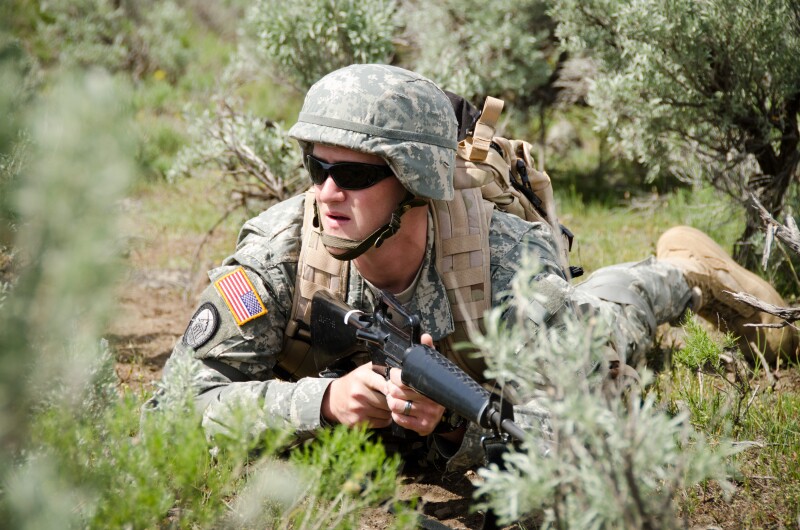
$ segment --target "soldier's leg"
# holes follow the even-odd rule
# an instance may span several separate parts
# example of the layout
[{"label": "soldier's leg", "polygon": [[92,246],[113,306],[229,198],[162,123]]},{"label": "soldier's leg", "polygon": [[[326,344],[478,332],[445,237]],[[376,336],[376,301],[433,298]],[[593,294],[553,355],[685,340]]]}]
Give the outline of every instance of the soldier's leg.
[{"label": "soldier's leg", "polygon": [[780,318],[757,310],[734,299],[730,293],[745,292],[763,301],[776,306],[785,307],[786,303],[773,287],[756,275],[740,266],[716,243],[700,230],[681,225],[665,232],[658,241],[657,254],[659,262],[671,263],[682,271],[689,284],[700,289],[703,301],[693,310],[725,331],[730,331],[738,337],[741,351],[752,361],[756,359],[753,349],[757,348],[771,364],[780,355],[789,360],[797,360],[797,334],[793,327],[768,328],[747,326],[746,324],[778,324],[782,322]]},{"label": "soldier's leg", "polygon": [[620,264],[600,269],[575,288],[574,301],[583,313],[592,312],[602,314],[606,321],[612,322],[611,341],[613,347],[623,362],[635,367],[643,363],[648,349],[652,347],[656,329],[662,323],[678,321],[696,296],[679,268],[671,264],[660,262],[651,257],[640,262]]}]

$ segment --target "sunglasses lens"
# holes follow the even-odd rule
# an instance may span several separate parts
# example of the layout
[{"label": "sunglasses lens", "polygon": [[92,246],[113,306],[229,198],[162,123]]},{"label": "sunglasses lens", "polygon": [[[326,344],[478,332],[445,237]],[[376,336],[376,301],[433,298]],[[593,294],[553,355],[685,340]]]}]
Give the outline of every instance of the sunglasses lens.
[{"label": "sunglasses lens", "polygon": [[306,167],[313,185],[322,185],[327,178],[328,172],[326,168],[322,162],[308,155]]},{"label": "sunglasses lens", "polygon": [[330,174],[338,187],[347,190],[358,190],[372,186],[380,180],[392,174],[391,169],[387,166],[383,166],[353,162],[347,162],[328,164],[309,155],[307,159],[307,168],[312,182],[316,185],[322,185]]}]

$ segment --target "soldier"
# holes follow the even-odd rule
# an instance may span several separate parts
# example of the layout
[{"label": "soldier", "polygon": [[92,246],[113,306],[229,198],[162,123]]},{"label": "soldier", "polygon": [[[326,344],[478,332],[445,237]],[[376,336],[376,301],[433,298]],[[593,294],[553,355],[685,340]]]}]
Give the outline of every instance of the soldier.
[{"label": "soldier", "polygon": [[[302,438],[313,436],[316,430],[334,424],[365,424],[378,430],[394,423],[417,433],[424,446],[449,459],[450,466],[478,464],[481,456],[465,436],[466,426],[440,405],[402,384],[399,370],[377,374],[365,358],[355,355],[331,371],[316,363],[307,343],[308,301],[315,290],[326,289],[355,308],[370,312],[376,289],[388,290],[421,319],[425,343],[436,348],[481,381],[481,365],[451,347],[462,324],[480,321],[455,294],[468,274],[477,273],[488,279],[474,292],[496,304],[507,289],[524,255],[535,254],[542,268],[533,280],[544,295],[537,326],[557,325],[561,319],[577,314],[598,313],[616,324],[608,344],[622,363],[635,364],[650,345],[658,324],[677,321],[688,307],[718,322],[717,316],[748,342],[758,342],[765,355],[794,354],[795,337],[779,330],[744,328],[744,322],[771,321],[736,303],[722,291],[747,291],[781,306],[780,296],[767,284],[734,263],[714,242],[697,230],[682,226],[666,233],[658,244],[658,258],[601,269],[575,288],[567,280],[559,264],[557,248],[548,226],[491,209],[454,189],[457,120],[448,97],[430,80],[411,72],[387,65],[353,65],[327,75],[310,89],[290,135],[299,142],[313,189],[276,205],[243,225],[235,252],[209,274],[211,282],[202,295],[200,305],[165,369],[178,357],[192,358],[201,371],[197,402],[210,436],[223,427],[232,404],[247,400],[262,412],[254,425],[282,419]],[[441,249],[462,245],[444,226],[455,223],[457,213],[474,228],[469,234],[477,246],[463,252],[457,248],[445,259]]]}]

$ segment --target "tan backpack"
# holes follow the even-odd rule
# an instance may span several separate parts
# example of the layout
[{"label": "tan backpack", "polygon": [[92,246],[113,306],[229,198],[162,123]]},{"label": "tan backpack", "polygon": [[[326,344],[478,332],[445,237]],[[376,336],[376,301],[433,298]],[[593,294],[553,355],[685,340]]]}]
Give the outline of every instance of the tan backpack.
[{"label": "tan backpack", "polygon": [[583,272],[582,268],[569,266],[568,254],[572,247],[573,234],[558,221],[551,181],[547,173],[535,167],[531,144],[522,140],[511,140],[495,135],[497,122],[504,105],[503,101],[492,97],[487,97],[483,110],[471,131],[459,142],[454,180],[454,184],[457,189],[480,187],[483,198],[492,202],[500,210],[517,216],[528,221],[549,223],[556,238],[562,268],[568,279],[580,276]]}]

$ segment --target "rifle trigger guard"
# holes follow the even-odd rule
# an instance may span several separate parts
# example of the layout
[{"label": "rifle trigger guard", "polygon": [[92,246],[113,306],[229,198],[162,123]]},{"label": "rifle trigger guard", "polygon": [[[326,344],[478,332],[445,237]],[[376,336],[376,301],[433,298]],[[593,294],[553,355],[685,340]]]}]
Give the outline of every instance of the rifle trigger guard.
[{"label": "rifle trigger guard", "polygon": [[352,309],[345,314],[343,319],[345,324],[345,325],[349,325],[349,321],[350,317],[354,314],[363,314],[363,312],[359,310],[353,309]]}]

